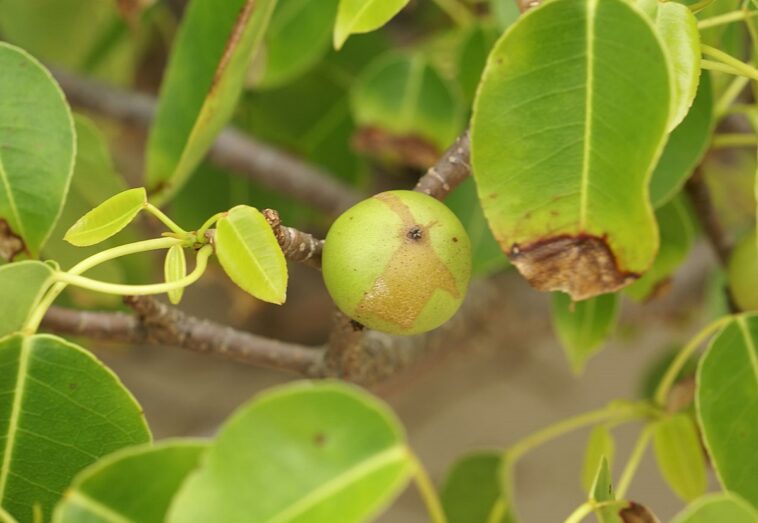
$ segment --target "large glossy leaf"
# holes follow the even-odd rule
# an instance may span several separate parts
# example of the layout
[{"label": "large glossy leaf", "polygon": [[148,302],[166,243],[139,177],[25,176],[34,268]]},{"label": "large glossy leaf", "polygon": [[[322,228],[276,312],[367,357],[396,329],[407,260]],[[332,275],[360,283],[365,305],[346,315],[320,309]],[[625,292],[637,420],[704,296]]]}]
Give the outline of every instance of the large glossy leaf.
[{"label": "large glossy leaf", "polygon": [[705,496],[692,503],[673,519],[671,523],[754,523],[758,523],[758,512],[748,503],[734,494],[723,493]]},{"label": "large glossy leaf", "polygon": [[610,468],[615,452],[615,443],[612,435],[608,427],[604,425],[599,425],[593,428],[588,439],[584,457],[581,478],[582,489],[586,492],[590,492],[596,475],[599,468],[601,467],[603,458],[607,460]]},{"label": "large glossy leaf", "polygon": [[356,142],[359,148],[367,153],[423,168],[433,165],[441,152],[451,144],[463,128],[463,112],[458,92],[452,84],[441,76],[433,66],[429,64],[421,54],[410,56],[391,53],[379,58],[366,68],[352,87],[350,101],[353,116],[360,129]]},{"label": "large glossy leaf", "polygon": [[755,455],[755,450],[758,446],[758,349],[758,317],[750,315],[738,317],[722,330],[712,342],[698,367],[696,405],[700,427],[712,461],[722,485],[727,489],[736,493],[758,507],[758,460],[746,458]]},{"label": "large glossy leaf", "polygon": [[472,126],[472,160],[481,202],[496,239],[523,275],[539,290],[562,290],[578,300],[622,288],[650,266],[658,247],[657,231],[648,197],[648,182],[665,136],[670,110],[669,66],[659,40],[646,16],[622,0],[556,0],[529,11],[504,34],[490,55],[474,107]]},{"label": "large glossy leaf", "polygon": [[237,285],[250,294],[264,301],[280,304],[286,300],[286,294],[288,274],[285,258],[269,224],[258,210],[248,206],[233,207],[218,223],[215,244],[219,261],[227,274]]},{"label": "large glossy leaf", "polygon": [[554,293],[552,301],[552,316],[554,328],[560,340],[573,371],[577,373],[581,373],[588,359],[597,352],[615,327],[617,319],[619,299],[617,294],[606,294],[575,303],[568,295],[561,293]]},{"label": "large glossy leaf", "polygon": [[136,188],[121,192],[109,198],[88,212],[69,228],[64,239],[73,245],[80,246],[87,246],[96,244],[115,235],[128,225],[147,204],[146,192],[144,188]]},{"label": "large glossy leaf", "polygon": [[149,192],[159,192],[162,198],[172,195],[186,180],[201,160],[231,116],[242,88],[249,63],[259,46],[277,0],[193,0],[184,16],[161,87],[160,101],[149,139],[147,154],[147,184]]},{"label": "large glossy leaf", "polygon": [[680,413],[664,419],[656,423],[653,434],[654,449],[659,469],[669,485],[678,496],[686,501],[691,501],[700,496],[705,492],[707,485],[706,472],[704,458],[698,434],[694,422],[688,414]]},{"label": "large glossy leaf", "polygon": [[656,217],[660,232],[660,247],[652,267],[639,279],[625,289],[625,293],[637,300],[642,301],[649,298],[655,297],[657,291],[665,288],[672,275],[684,261],[692,248],[695,238],[695,231],[688,204],[683,196],[677,196],[656,211]]},{"label": "large glossy leaf", "polygon": [[254,63],[251,87],[260,88],[273,88],[292,81],[316,64],[326,53],[329,48],[339,0],[278,0],[268,28],[265,34],[264,43]]},{"label": "large glossy leaf", "polygon": [[100,458],[120,448],[149,441],[150,435],[140,407],[115,376],[88,352],[79,347],[54,336],[42,335],[27,337],[16,335],[0,340],[0,365],[5,370],[0,376],[4,393],[0,398],[0,504],[21,523],[32,522],[35,504],[41,508],[44,521],[48,521],[54,506],[77,473]]},{"label": "large glossy leaf", "polygon": [[54,273],[52,268],[47,264],[36,261],[23,261],[0,266],[0,287],[3,296],[0,302],[0,338],[20,330],[42,296],[52,283]]},{"label": "large glossy leaf", "polygon": [[460,185],[446,198],[445,203],[459,218],[470,238],[472,253],[472,276],[485,276],[491,274],[508,266],[508,261],[494,239],[482,212],[473,179],[468,179]]},{"label": "large glossy leaf", "polygon": [[651,19],[667,53],[672,69],[673,100],[669,129],[675,128],[684,118],[688,112],[696,95],[700,72],[700,39],[695,16],[687,6],[677,2],[659,2],[655,0],[638,0],[641,6]]},{"label": "large glossy leaf", "polygon": [[0,41],[0,101],[0,192],[0,257],[8,260],[23,251],[35,257],[54,227],[62,208],[73,170],[75,147],[75,136],[71,114],[62,92],[47,70],[35,59],[22,50]]},{"label": "large glossy leaf", "polygon": [[133,447],[113,453],[87,468],[78,475],[55,510],[54,523],[164,523],[167,511],[174,496],[186,478],[199,464],[200,459],[207,448],[207,444],[199,441],[183,440],[169,440],[159,444]]},{"label": "large glossy leaf", "polygon": [[401,427],[388,408],[364,392],[344,384],[324,382],[290,385],[264,394],[242,409],[225,424],[198,471],[192,474],[175,499],[167,521],[173,523],[221,521],[228,523],[259,521],[326,523],[350,523],[368,520],[403,488],[412,472],[412,466]]},{"label": "large glossy leaf", "polygon": [[344,44],[348,37],[353,34],[370,32],[383,26],[408,4],[410,0],[340,0],[333,38],[335,48],[340,49]]},{"label": "large glossy leaf", "polygon": [[713,111],[713,100],[710,76],[704,72],[701,77],[696,97],[686,117],[670,134],[666,145],[653,173],[650,185],[651,201],[656,208],[660,207],[672,198],[682,187],[704,155],[709,147],[714,124]]},{"label": "large glossy leaf", "polygon": [[754,230],[739,240],[732,251],[727,266],[727,278],[731,298],[741,311],[758,311],[758,273],[755,269],[758,262],[758,239]]},{"label": "large glossy leaf", "polygon": [[501,485],[502,452],[478,452],[463,457],[454,464],[448,474],[441,491],[441,499],[448,523],[513,523],[514,519],[501,497],[504,489]]}]

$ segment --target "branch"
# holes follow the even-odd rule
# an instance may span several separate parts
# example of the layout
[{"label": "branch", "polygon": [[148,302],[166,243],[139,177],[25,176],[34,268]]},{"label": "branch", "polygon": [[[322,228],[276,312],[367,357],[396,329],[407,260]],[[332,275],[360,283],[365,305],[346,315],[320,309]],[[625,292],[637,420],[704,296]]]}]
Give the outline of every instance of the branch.
[{"label": "branch", "polygon": [[318,269],[321,269],[321,257],[323,248],[324,240],[319,239],[308,233],[303,232],[293,228],[282,225],[278,212],[272,209],[264,209],[262,213],[271,227],[286,258],[292,261],[300,262]]},{"label": "branch", "polygon": [[42,328],[53,332],[102,340],[138,344],[149,343],[179,347],[198,352],[211,353],[252,365],[267,367],[313,377],[319,376],[323,350],[269,339],[238,330],[203,319],[196,318],[151,297],[129,297],[124,300],[135,310],[135,316],[122,313],[76,311],[59,307],[51,307],[42,323]]},{"label": "branch", "polygon": [[[321,210],[331,215],[337,215],[361,199],[360,195],[324,170],[306,163],[287,153],[260,142],[237,130],[227,127],[219,136],[208,154],[209,158],[214,164]],[[135,127],[149,128],[156,110],[157,100],[152,96],[113,87],[57,69],[53,69],[54,74],[67,96],[71,104]]]},{"label": "branch", "polygon": [[695,210],[695,214],[703,229],[709,242],[721,265],[725,267],[730,259],[733,246],[731,241],[719,220],[707,185],[701,167],[697,167],[685,186],[686,190]]},{"label": "branch", "polygon": [[425,175],[420,178],[414,190],[421,192],[442,200],[471,174],[470,157],[470,145],[469,132],[465,131],[443,155],[437,163],[429,169]]}]

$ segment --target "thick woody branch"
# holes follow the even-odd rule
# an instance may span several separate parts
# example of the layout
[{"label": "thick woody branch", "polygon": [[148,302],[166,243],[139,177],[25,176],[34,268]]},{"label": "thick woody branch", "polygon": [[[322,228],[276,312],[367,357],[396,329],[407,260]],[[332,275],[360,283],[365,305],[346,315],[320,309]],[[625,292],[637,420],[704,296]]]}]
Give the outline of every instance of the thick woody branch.
[{"label": "thick woody branch", "polygon": [[278,212],[272,209],[264,209],[262,213],[271,227],[286,258],[290,260],[306,264],[318,269],[321,269],[321,257],[324,241],[315,237],[308,233],[303,232],[293,228],[282,225]]},{"label": "thick woody branch", "polygon": [[125,300],[135,310],[135,315],[120,313],[76,311],[54,306],[48,312],[42,324],[42,329],[64,334],[117,342],[140,344],[147,343],[179,347],[198,352],[211,353],[248,364],[292,372],[306,376],[319,376],[323,350],[274,340],[238,330],[203,319],[199,319],[150,297],[130,297]]},{"label": "thick woody branch", "polygon": [[[320,168],[310,165],[287,153],[265,144],[233,128],[226,128],[219,136],[209,153],[209,158],[214,164],[317,208],[331,215],[337,215],[361,199],[360,195]],[[148,128],[155,114],[157,102],[154,97],[113,87],[60,70],[54,69],[54,74],[67,96],[71,104],[135,127]]]}]

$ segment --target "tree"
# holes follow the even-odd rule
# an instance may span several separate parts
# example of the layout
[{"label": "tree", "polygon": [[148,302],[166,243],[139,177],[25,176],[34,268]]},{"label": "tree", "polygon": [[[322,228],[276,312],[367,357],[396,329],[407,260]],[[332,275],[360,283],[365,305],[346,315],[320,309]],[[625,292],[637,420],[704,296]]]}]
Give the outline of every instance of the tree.
[{"label": "tree", "polygon": [[[687,504],[675,522],[758,522],[758,338],[755,215],[752,193],[747,214],[733,212],[755,180],[755,167],[741,193],[713,176],[719,157],[738,163],[742,149],[755,147],[756,11],[749,1],[656,2],[652,0],[557,0],[513,3],[499,0],[193,0],[189,1],[1,0],[0,5],[0,273],[0,520],[11,522],[359,522],[374,518],[413,480],[434,523],[516,522],[515,469],[522,456],[571,431],[591,428],[580,478],[587,497],[565,521],[576,523],[593,513],[600,522],[657,521],[652,507],[627,495],[643,454],[652,445],[662,476]],[[557,422],[497,451],[481,451],[459,458],[438,490],[407,441],[400,422],[386,404],[366,390],[432,354],[439,339],[469,335],[458,316],[431,331],[459,308],[471,271],[478,285],[512,265],[537,291],[551,292],[553,324],[577,375],[613,332],[621,297],[644,302],[662,293],[689,253],[700,230],[721,262],[712,322],[651,372],[649,394],[641,400],[607,398],[607,406]],[[140,406],[114,373],[67,337],[176,346],[311,377],[264,393],[239,408],[212,439],[153,441]],[[320,270],[323,252],[326,284],[340,308],[326,346],[310,347],[267,338],[192,316],[178,308],[184,289],[201,279],[213,259],[241,290],[263,302],[282,304],[290,284],[287,261]],[[142,179],[129,184],[114,165],[106,130],[114,124],[148,131]],[[615,427],[639,422],[639,436],[618,478],[612,477]],[[163,282],[143,284],[151,275],[149,252],[164,252]],[[340,216],[325,242],[302,225],[328,224]],[[706,494],[709,465],[719,478],[719,492]],[[155,86],[161,76],[159,96],[134,90],[136,84]],[[109,297],[122,296],[126,314]]]}]

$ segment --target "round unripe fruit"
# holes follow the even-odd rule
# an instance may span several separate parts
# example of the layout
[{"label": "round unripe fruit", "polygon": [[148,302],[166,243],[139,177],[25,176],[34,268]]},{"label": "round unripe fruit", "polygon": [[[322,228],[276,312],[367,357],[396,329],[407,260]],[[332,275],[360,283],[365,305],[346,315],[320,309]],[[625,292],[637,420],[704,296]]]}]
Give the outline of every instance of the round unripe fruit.
[{"label": "round unripe fruit", "polygon": [[416,334],[434,329],[451,318],[461,305],[469,283],[471,268],[471,249],[468,235],[459,220],[444,204],[425,194],[411,191],[387,191],[356,204],[337,219],[329,231],[324,244],[322,265],[324,281],[332,298],[343,313],[369,328],[396,334]]}]

